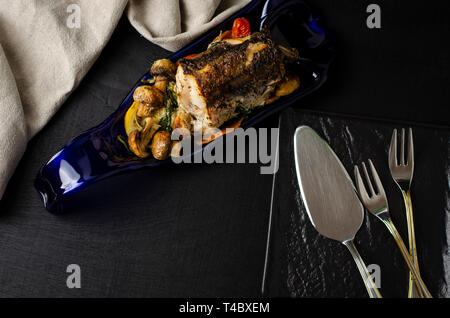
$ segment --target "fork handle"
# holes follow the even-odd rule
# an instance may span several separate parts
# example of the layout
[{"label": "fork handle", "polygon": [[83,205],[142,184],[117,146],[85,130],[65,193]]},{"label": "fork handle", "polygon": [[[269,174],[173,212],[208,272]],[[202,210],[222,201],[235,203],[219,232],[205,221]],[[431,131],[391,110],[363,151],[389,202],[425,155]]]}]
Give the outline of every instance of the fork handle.
[{"label": "fork handle", "polygon": [[381,219],[386,225],[393,236],[403,256],[403,257],[407,264],[411,273],[413,273],[416,286],[425,298],[432,298],[431,294],[427,288],[420,275],[416,270],[416,269],[411,258],[411,256],[404,243],[398,231],[392,221],[390,217],[386,218]]},{"label": "fork handle", "polygon": [[370,298],[382,298],[381,294],[373,281],[369,272],[365,264],[355,246],[353,240],[349,240],[342,242],[348,249],[353,257],[362,277],[366,288]]},{"label": "fork handle", "polygon": [[[415,236],[414,222],[412,205],[411,198],[410,190],[406,191],[402,190],[402,193],[404,201],[407,219],[408,236],[409,246],[409,251],[414,265],[416,269],[418,274],[420,275],[419,265],[418,261],[416,245]],[[423,295],[417,287],[414,282],[414,276],[412,272],[409,273],[408,296],[410,298],[416,298],[423,297]]]}]

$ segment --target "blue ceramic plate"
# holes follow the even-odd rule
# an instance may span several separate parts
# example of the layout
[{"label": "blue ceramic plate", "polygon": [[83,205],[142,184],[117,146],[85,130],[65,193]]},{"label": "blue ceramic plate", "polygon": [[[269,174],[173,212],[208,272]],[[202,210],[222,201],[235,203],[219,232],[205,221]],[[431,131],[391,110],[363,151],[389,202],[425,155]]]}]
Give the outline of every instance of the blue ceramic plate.
[{"label": "blue ceramic plate", "polygon": [[[323,27],[320,20],[313,10],[302,1],[298,0],[254,0],[241,10],[218,26],[172,55],[169,59],[176,61],[182,57],[205,50],[210,42],[223,30],[231,29],[233,21],[236,17],[244,17],[249,20],[253,31],[260,29],[265,25],[270,28],[274,41],[279,44],[295,47],[299,50],[301,58],[296,64],[292,65],[293,70],[301,77],[301,87],[293,93],[280,99],[273,103],[251,113],[241,126],[245,128],[251,126],[268,116],[283,109],[293,102],[320,87],[326,79],[328,68],[334,56],[333,46],[328,32]],[[133,101],[132,95],[136,87],[143,85],[142,81],[151,79],[151,75],[148,71],[130,91],[117,110],[98,126],[83,133],[74,139],[53,156],[40,170],[35,181],[35,187],[41,195],[45,206],[48,211],[56,213],[64,210],[64,202],[66,198],[96,182],[123,172],[144,167],[153,167],[170,163],[171,159],[160,161],[150,158],[140,159],[130,154],[120,140],[120,136],[126,137],[123,122],[124,115]],[[208,145],[213,145],[214,141]]]}]

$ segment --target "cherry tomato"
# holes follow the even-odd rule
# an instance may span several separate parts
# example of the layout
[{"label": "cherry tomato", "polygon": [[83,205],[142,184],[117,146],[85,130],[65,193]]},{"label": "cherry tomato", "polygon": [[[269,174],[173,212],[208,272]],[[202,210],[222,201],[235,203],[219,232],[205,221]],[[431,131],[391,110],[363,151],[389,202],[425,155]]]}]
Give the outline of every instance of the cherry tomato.
[{"label": "cherry tomato", "polygon": [[232,37],[234,38],[247,36],[251,34],[250,24],[248,20],[244,18],[236,18],[233,23],[232,32]]}]

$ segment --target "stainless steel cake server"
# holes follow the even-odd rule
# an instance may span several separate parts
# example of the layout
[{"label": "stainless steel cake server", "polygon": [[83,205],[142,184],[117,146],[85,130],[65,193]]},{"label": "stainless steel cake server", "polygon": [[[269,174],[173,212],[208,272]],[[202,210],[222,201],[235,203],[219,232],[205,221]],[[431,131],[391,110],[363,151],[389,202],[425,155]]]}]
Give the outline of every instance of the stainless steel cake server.
[{"label": "stainless steel cake server", "polygon": [[339,159],[329,145],[311,128],[307,126],[301,126],[296,129],[294,136],[294,147],[296,171],[301,194],[307,213],[313,225],[319,233],[326,237],[340,242],[346,246],[352,255],[365,284],[368,293],[371,298],[378,298],[382,297],[373,280],[353,241],[355,236],[362,224],[364,213],[364,209],[357,195],[356,190],[350,177]]}]

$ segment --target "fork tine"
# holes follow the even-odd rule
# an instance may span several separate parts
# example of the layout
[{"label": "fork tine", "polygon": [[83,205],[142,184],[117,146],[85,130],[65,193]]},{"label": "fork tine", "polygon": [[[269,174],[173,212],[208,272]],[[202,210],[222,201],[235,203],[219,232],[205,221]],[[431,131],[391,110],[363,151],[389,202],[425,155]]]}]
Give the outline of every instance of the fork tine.
[{"label": "fork tine", "polygon": [[406,129],[402,128],[401,133],[401,143],[400,156],[400,160],[399,164],[401,165],[405,165],[405,130]]},{"label": "fork tine", "polygon": [[375,168],[371,159],[368,159],[372,175],[378,191],[378,194],[384,197],[386,197],[384,189],[378,174]]},{"label": "fork tine", "polygon": [[394,167],[397,166],[397,129],[394,129],[393,132],[391,140],[391,142],[389,150],[389,166],[392,171],[393,166]]},{"label": "fork tine", "polygon": [[414,163],[414,154],[413,137],[412,129],[410,126],[409,130],[408,147],[408,155],[407,164],[409,165],[413,165]]},{"label": "fork tine", "polygon": [[369,188],[370,194],[371,197],[375,195],[375,192],[370,178],[368,172],[367,168],[364,162],[362,162],[362,165],[363,169],[366,179],[366,183],[367,183]]},{"label": "fork tine", "polygon": [[370,199],[367,192],[362,179],[358,166],[355,165],[354,170],[355,177],[357,186],[358,194],[359,192],[360,197],[364,204]]}]

